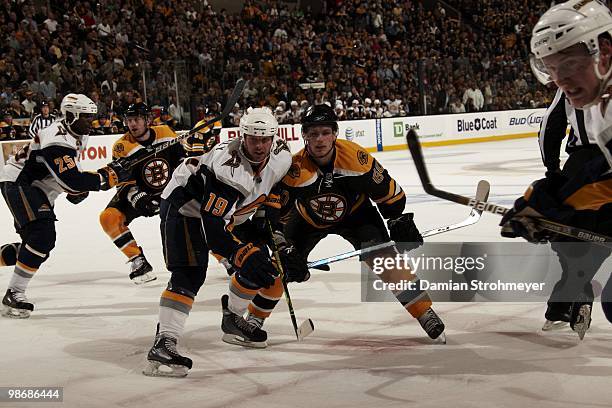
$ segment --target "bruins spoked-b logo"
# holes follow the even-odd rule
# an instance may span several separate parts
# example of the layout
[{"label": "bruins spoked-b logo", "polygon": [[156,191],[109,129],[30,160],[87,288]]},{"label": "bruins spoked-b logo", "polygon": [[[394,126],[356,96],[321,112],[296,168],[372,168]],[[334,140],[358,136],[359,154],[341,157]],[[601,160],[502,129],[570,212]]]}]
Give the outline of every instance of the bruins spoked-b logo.
[{"label": "bruins spoked-b logo", "polygon": [[143,179],[147,185],[155,189],[159,189],[164,187],[168,183],[170,174],[170,168],[168,163],[165,159],[161,158],[156,158],[146,163],[142,168]]},{"label": "bruins spoked-b logo", "polygon": [[308,202],[311,208],[318,216],[322,220],[326,222],[338,222],[344,217],[347,207],[347,203],[343,197],[339,195],[330,193],[313,197]]}]

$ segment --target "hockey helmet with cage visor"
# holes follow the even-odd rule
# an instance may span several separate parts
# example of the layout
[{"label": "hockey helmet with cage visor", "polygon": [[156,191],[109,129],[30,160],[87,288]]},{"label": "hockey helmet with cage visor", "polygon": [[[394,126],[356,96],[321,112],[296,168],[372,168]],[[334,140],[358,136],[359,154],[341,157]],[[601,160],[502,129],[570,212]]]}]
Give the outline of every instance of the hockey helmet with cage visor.
[{"label": "hockey helmet with cage visor", "polygon": [[612,32],[612,11],[599,0],[568,0],[570,1],[553,6],[540,17],[532,32],[530,62],[533,73],[541,83],[547,84],[560,79],[569,78],[585,69],[591,66],[600,82],[599,97],[612,71],[610,67],[603,75],[598,68],[601,56],[599,42],[599,35]]},{"label": "hockey helmet with cage visor", "polygon": [[271,110],[265,106],[261,108],[249,108],[244,116],[240,120],[241,144],[242,149],[248,161],[254,164],[259,164],[265,161],[269,157],[273,145],[272,141],[278,131],[278,123]]}]

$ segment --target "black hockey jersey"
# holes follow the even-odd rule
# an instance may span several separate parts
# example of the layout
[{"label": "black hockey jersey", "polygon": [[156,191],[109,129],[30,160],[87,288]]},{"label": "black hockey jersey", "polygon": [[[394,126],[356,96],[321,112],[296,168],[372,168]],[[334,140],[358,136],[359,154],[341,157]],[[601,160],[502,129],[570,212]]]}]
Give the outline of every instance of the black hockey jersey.
[{"label": "black hockey jersey", "polygon": [[335,158],[328,168],[321,168],[313,162],[304,148],[293,157],[292,165],[287,174],[279,184],[284,217],[288,215],[290,210],[295,207],[299,215],[307,222],[317,228],[327,228],[342,223],[343,219],[364,205],[371,205],[370,200],[375,202],[384,219],[401,215],[404,210],[406,198],[401,186],[389,175],[386,169],[359,145],[349,141],[338,139],[335,145]]},{"label": "black hockey jersey", "polygon": [[[143,191],[147,193],[156,195],[160,194],[168,183],[173,171],[182,161],[186,154],[182,144],[178,143],[158,153],[157,155],[137,164],[132,170],[131,183],[135,184],[139,191]],[[147,142],[138,142],[129,132],[125,134],[113,144],[113,160],[123,157],[138,157],[138,154],[144,153],[148,146],[160,144],[176,138],[176,134],[167,125],[149,127],[149,129],[152,135]]]}]

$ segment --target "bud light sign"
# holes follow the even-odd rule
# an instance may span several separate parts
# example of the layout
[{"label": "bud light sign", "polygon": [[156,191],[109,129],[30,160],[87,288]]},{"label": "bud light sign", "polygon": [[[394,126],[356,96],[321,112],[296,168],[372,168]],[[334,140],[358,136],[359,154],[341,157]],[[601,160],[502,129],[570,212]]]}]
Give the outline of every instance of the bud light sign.
[{"label": "bud light sign", "polygon": [[509,126],[522,126],[527,125],[531,127],[539,127],[543,119],[543,115],[538,112],[534,112],[525,117],[511,117],[509,121]]}]

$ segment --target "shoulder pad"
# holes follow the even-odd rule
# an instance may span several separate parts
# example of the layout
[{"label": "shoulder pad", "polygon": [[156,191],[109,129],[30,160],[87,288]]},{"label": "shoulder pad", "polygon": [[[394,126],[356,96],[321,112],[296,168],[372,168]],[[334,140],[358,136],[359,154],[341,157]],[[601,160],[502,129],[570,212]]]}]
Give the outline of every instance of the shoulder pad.
[{"label": "shoulder pad", "polygon": [[241,141],[237,138],[225,143],[223,143],[217,146],[208,154],[202,156],[206,164],[213,172],[218,180],[241,192],[245,197],[249,194],[253,187],[253,176],[246,170],[244,160],[239,150]]},{"label": "shoulder pad", "polygon": [[113,157],[126,157],[132,154],[136,151],[141,149],[142,147],[139,143],[135,141],[129,132],[128,132],[118,139],[113,145],[112,153]]},{"label": "shoulder pad", "polygon": [[52,146],[59,146],[77,150],[78,148],[76,139],[68,133],[66,129],[58,123],[53,123],[53,124],[43,129],[39,130],[38,135],[41,150],[42,149]]},{"label": "shoulder pad", "polygon": [[368,172],[372,167],[375,159],[362,147],[354,142],[338,139],[336,142],[336,156],[334,164],[334,169],[346,173],[353,175],[360,175]]},{"label": "shoulder pad", "polygon": [[305,150],[303,149],[292,157],[292,161],[288,170],[282,181],[285,184],[291,187],[303,187],[312,184],[318,177],[318,171],[317,167],[309,158]]},{"label": "shoulder pad", "polygon": [[165,125],[160,125],[158,126],[152,126],[151,128],[153,131],[155,135],[155,142],[160,143],[158,142],[163,142],[176,138],[176,134],[169,126]]}]

